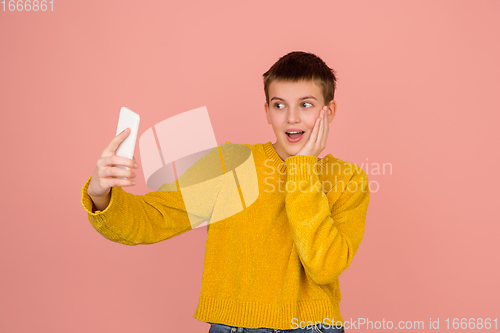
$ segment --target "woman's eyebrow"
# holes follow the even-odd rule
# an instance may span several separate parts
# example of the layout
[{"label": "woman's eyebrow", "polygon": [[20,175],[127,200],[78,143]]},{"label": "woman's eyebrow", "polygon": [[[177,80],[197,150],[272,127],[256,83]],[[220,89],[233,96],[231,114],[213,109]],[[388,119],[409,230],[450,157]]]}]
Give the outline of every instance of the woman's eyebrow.
[{"label": "woman's eyebrow", "polygon": [[[314,96],[310,95],[311,96],[307,96],[297,99],[300,100],[309,99],[309,98],[317,100]],[[272,100],[271,101],[275,99],[277,100],[281,100],[284,101],[284,99],[278,97],[274,97],[270,99]]]}]

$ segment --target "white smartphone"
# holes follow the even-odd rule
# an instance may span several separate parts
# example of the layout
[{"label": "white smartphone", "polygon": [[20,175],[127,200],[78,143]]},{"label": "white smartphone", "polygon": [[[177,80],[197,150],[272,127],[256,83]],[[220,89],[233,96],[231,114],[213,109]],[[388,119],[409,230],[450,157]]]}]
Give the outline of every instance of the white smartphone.
[{"label": "white smartphone", "polygon": [[[134,152],[136,143],[140,120],[140,115],[125,107],[122,107],[120,111],[117,129],[116,135],[120,134],[124,130],[127,128],[130,128],[131,132],[119,146],[116,151],[116,155],[127,158],[132,159],[134,155]],[[131,169],[125,166],[118,165],[116,166],[126,170],[130,170]]]}]

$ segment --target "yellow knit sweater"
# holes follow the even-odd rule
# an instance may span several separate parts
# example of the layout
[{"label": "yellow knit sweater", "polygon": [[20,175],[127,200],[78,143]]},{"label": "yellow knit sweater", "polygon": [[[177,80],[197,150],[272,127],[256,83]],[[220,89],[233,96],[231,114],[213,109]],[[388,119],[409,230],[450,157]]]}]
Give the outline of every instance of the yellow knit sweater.
[{"label": "yellow knit sweater", "polygon": [[[244,144],[251,149],[257,172],[259,196],[252,204],[233,216],[208,225],[201,293],[194,318],[202,321],[251,328],[292,329],[299,323],[321,322],[325,324],[343,321],[339,308],[341,296],[338,277],[350,265],[363,237],[365,221],[370,196],[367,174],[355,164],[342,161],[329,154],[321,159],[311,156],[291,156],[282,161],[270,141],[264,144]],[[192,223],[189,219],[177,181],[177,190],[149,192],[145,195],[134,195],[126,192],[120,187],[111,188],[111,202],[104,211],[93,211],[92,201],[87,193],[90,177],[82,188],[82,204],[93,227],[107,239],[127,245],[149,244],[168,239],[192,229]]]}]

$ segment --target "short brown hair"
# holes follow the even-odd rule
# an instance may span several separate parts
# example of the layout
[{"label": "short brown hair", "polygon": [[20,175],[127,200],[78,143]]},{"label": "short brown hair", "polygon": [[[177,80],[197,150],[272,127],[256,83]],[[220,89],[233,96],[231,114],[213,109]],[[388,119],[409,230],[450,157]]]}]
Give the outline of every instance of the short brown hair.
[{"label": "short brown hair", "polygon": [[300,51],[293,51],[282,57],[263,75],[264,86],[266,101],[269,105],[269,85],[274,81],[290,81],[295,82],[303,80],[312,80],[321,87],[326,106],[334,97],[337,79],[335,71],[327,66],[324,61],[314,54]]}]

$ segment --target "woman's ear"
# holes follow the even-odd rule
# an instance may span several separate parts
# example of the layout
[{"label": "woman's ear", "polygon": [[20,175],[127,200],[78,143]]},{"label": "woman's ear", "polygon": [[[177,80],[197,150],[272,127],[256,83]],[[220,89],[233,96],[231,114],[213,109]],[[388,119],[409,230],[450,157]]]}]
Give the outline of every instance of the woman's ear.
[{"label": "woman's ear", "polygon": [[266,114],[266,116],[268,124],[271,124],[270,117],[268,110],[268,106],[267,102],[264,103],[264,107]]},{"label": "woman's ear", "polygon": [[329,102],[328,109],[328,122],[331,123],[331,122],[334,118],[336,113],[336,106],[337,106],[335,101],[333,100]]}]

